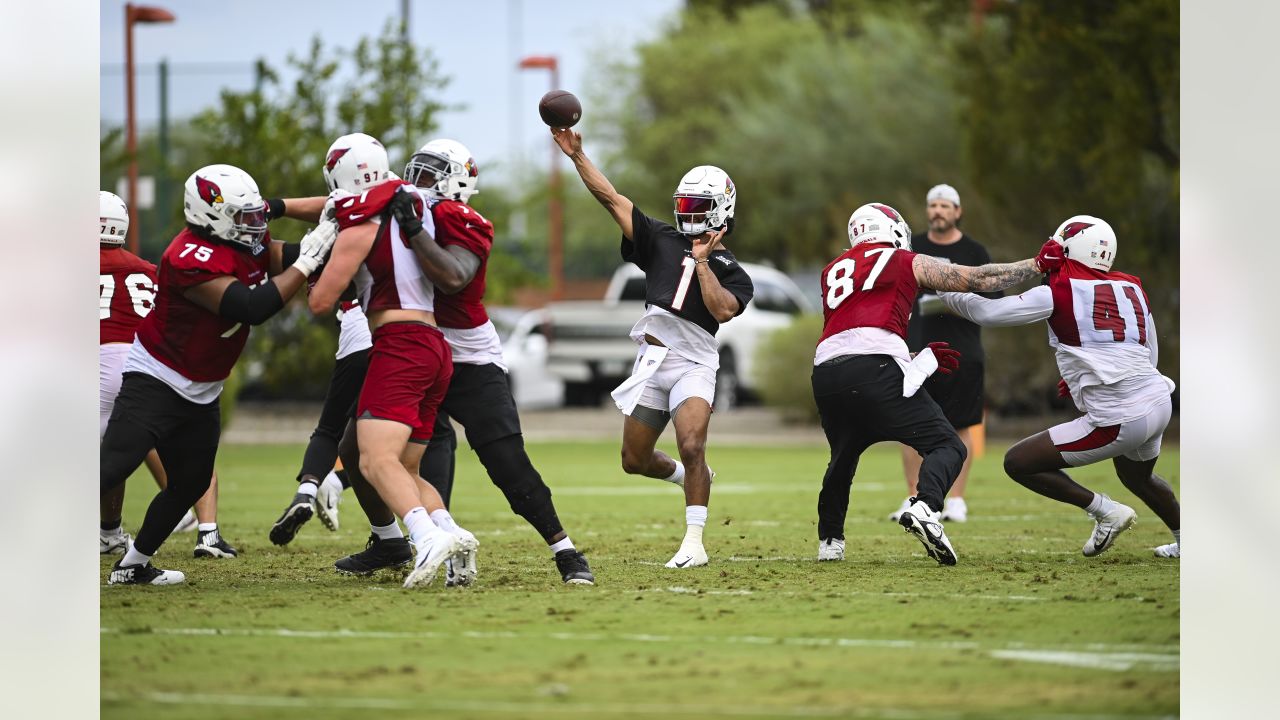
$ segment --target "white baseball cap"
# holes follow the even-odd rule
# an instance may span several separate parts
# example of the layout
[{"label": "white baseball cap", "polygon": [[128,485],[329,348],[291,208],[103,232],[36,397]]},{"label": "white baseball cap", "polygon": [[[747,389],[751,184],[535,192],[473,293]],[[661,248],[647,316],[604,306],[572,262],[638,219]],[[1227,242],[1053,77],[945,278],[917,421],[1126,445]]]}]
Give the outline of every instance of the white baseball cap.
[{"label": "white baseball cap", "polygon": [[927,203],[937,200],[946,200],[958,207],[961,205],[959,195],[955,188],[947,184],[939,184],[930,189],[927,194],[926,199]]}]

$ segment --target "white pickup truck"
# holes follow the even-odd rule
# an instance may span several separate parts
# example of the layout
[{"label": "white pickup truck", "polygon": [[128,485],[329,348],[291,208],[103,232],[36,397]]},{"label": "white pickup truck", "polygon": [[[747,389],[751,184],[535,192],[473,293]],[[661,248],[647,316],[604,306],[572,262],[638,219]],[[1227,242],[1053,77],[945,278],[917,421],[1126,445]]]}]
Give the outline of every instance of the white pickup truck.
[{"label": "white pickup truck", "polygon": [[[550,325],[547,370],[565,381],[565,402],[569,405],[599,405],[607,394],[629,375],[637,352],[637,344],[628,336],[632,327],[645,311],[645,277],[642,270],[627,262],[616,269],[602,301],[570,301],[551,303],[547,308]],[[757,345],[771,331],[788,326],[795,315],[812,310],[813,306],[791,279],[775,268],[743,262],[742,266],[752,279],[755,290],[754,298],[741,315],[721,326],[717,335],[720,346],[720,368],[717,380],[716,409],[723,410],[756,397],[760,381],[754,373],[754,356]]]}]

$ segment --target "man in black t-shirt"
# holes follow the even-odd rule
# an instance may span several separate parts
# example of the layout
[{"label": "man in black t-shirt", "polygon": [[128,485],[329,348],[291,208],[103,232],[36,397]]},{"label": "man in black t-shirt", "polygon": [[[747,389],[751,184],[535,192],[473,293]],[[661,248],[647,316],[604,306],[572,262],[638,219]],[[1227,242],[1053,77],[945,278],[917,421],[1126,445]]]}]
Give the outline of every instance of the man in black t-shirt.
[{"label": "man in black t-shirt", "polygon": [[[741,313],[753,295],[753,283],[731,252],[718,246],[732,232],[737,190],[725,171],[713,166],[696,166],[683,177],[674,194],[676,227],[646,215],[626,197],[619,194],[583,152],[581,135],[567,128],[551,129],[556,143],[572,160],[587,189],[608,210],[622,230],[621,258],[646,271],[646,312],[630,333],[640,347],[631,377],[613,391],[613,398],[625,415],[622,454],[622,466],[626,473],[662,479],[684,487],[687,531],[678,551],[665,565],[670,568],[696,567],[709,562],[702,540],[712,475],[705,461],[705,448],[719,362],[716,333],[720,325]],[[654,449],[658,439],[670,419],[674,421],[680,461]]]},{"label": "man in black t-shirt", "polygon": [[[968,518],[964,493],[973,456],[973,428],[983,422],[984,406],[984,354],[979,326],[945,310],[936,294],[922,288],[908,325],[908,347],[914,354],[930,343],[942,341],[961,353],[959,368],[950,375],[934,374],[922,386],[942,408],[947,419],[956,430],[968,451],[967,458],[945,502],[941,518],[946,521],[963,522]],[[992,262],[985,247],[958,229],[962,213],[958,192],[950,185],[942,184],[931,188],[927,195],[928,232],[911,237],[912,251],[963,266],[979,266]],[[902,445],[902,454],[909,499],[889,517],[895,521],[910,504],[909,497],[914,496],[922,458],[910,447]],[[1000,297],[1003,293],[982,293],[987,297]]]}]

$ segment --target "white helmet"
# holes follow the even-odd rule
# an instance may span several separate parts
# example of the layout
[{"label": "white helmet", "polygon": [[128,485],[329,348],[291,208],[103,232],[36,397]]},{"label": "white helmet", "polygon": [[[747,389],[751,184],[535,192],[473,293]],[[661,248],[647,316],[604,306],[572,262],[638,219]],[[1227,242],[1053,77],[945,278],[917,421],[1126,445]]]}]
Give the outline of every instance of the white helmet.
[{"label": "white helmet", "polygon": [[736,202],[736,189],[728,175],[720,168],[708,165],[694,167],[683,176],[673,196],[675,208],[676,228],[680,233],[687,235],[698,235],[709,230],[715,230],[725,226],[733,218]]},{"label": "white helmet", "polygon": [[124,245],[130,222],[127,206],[121,198],[113,193],[106,191],[100,191],[100,243],[105,245],[120,246]]},{"label": "white helmet", "polygon": [[1063,244],[1065,257],[1104,272],[1109,271],[1113,263],[1117,248],[1117,241],[1114,231],[1108,223],[1099,218],[1086,215],[1076,215],[1061,223],[1052,238]]},{"label": "white helmet", "polygon": [[386,150],[378,140],[364,133],[352,133],[338,138],[330,147],[326,155],[323,173],[327,185],[330,191],[339,189],[358,194],[390,178],[389,162]]},{"label": "white helmet", "polygon": [[890,206],[879,203],[869,203],[857,208],[849,218],[848,227],[849,241],[852,247],[865,242],[883,242],[890,243],[901,249],[910,250],[911,231],[907,223],[900,213]]},{"label": "white helmet", "polygon": [[214,164],[199,169],[188,178],[184,186],[184,206],[186,222],[203,229],[215,238],[253,248],[260,244],[267,231],[266,207],[253,178],[243,170],[227,164]]},{"label": "white helmet", "polygon": [[405,180],[423,189],[436,198],[458,200],[465,203],[477,192],[478,166],[468,149],[460,142],[448,139],[436,139],[422,146],[410,159],[405,168],[404,174]]}]

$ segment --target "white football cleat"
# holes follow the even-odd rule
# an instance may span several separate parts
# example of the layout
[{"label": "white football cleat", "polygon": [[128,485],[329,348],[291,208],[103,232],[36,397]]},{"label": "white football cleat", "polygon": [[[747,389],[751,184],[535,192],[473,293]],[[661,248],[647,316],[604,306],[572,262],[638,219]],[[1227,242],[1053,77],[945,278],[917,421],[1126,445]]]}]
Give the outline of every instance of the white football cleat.
[{"label": "white football cleat", "polygon": [[478,573],[477,569],[476,558],[479,545],[478,539],[470,532],[455,524],[448,532],[458,540],[459,550],[449,558],[446,564],[446,586],[468,586],[474,582]]},{"label": "white football cleat", "polygon": [[889,514],[888,518],[894,522],[899,522],[902,515],[904,513],[911,507],[911,502],[912,498],[909,497],[904,500],[899,508],[895,511]]},{"label": "white football cleat", "polygon": [[460,547],[458,539],[452,534],[437,528],[420,543],[412,543],[416,554],[413,569],[407,577],[404,583],[405,588],[423,587],[429,585],[434,579],[445,560],[456,554]]},{"label": "white football cleat", "polygon": [[676,554],[664,566],[668,568],[683,569],[707,565],[709,559],[704,547],[700,544],[694,545],[683,542]]},{"label": "white football cleat", "polygon": [[339,519],[338,512],[343,488],[341,482],[334,473],[330,472],[328,476],[319,484],[313,504],[316,515],[324,526],[331,531],[337,531],[339,527]]},{"label": "white football cleat", "polygon": [[113,567],[108,578],[108,585],[125,584],[163,586],[181,584],[185,579],[185,574],[179,571],[158,569],[150,564],[123,566],[120,560]]},{"label": "white football cleat", "polygon": [[941,518],[943,522],[967,522],[967,505],[963,497],[961,497],[945,498]]},{"label": "white football cleat", "polygon": [[[1130,507],[1113,501],[1113,508],[1099,518],[1095,518],[1095,527],[1092,534],[1083,547],[1082,552],[1085,557],[1094,557],[1109,549],[1121,533],[1132,527],[1136,520],[1136,512]],[[1105,499],[1110,500],[1104,495]]]},{"label": "white football cleat", "polygon": [[819,541],[817,557],[818,561],[844,561],[845,542],[843,539],[827,538]]},{"label": "white football cleat", "polygon": [[1176,559],[1180,558],[1180,550],[1179,543],[1175,542],[1175,543],[1159,546],[1154,549],[1154,556],[1162,558],[1171,558]]},{"label": "white football cleat", "polygon": [[198,519],[193,510],[189,509],[183,517],[175,527],[173,533],[187,532],[191,532],[196,530],[198,526]]},{"label": "white football cleat", "polygon": [[925,502],[916,499],[906,511],[902,513],[898,522],[907,532],[914,535],[920,540],[929,556],[942,565],[955,565],[958,559],[941,523],[940,513],[932,511]]},{"label": "white football cleat", "polygon": [[132,540],[130,535],[123,532],[107,534],[100,533],[100,555],[119,554],[124,554],[127,550]]}]

